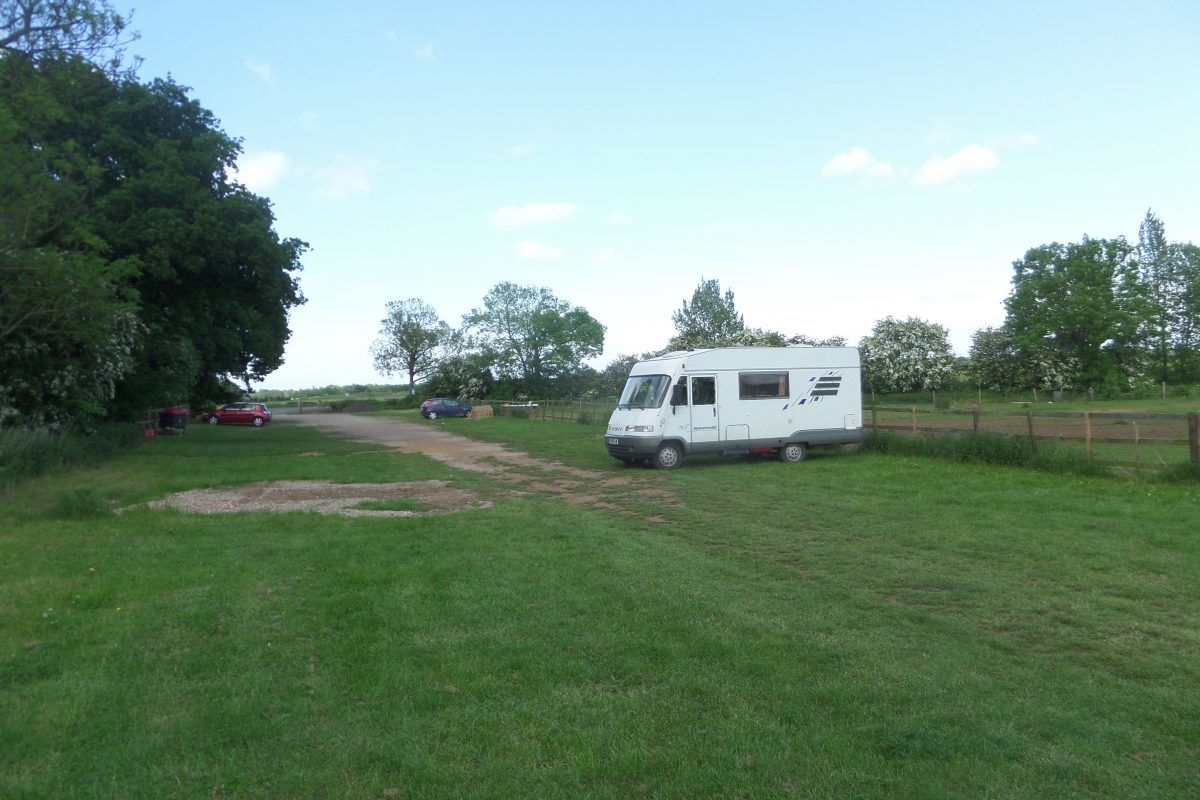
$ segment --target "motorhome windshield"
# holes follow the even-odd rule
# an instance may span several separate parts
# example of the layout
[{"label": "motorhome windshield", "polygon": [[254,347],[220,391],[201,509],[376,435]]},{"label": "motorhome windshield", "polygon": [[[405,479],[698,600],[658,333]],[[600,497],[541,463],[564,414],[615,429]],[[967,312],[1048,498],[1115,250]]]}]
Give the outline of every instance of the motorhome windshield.
[{"label": "motorhome windshield", "polygon": [[618,408],[656,408],[661,406],[670,384],[670,378],[666,375],[645,375],[641,376],[633,376],[628,379],[620,398]]}]

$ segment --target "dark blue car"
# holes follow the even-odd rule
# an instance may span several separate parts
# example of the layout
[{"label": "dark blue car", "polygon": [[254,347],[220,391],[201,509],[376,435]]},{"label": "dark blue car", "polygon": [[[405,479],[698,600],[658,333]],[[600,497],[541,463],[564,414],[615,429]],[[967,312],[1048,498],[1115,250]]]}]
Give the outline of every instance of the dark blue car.
[{"label": "dark blue car", "polygon": [[421,415],[428,419],[435,419],[439,417],[470,417],[473,408],[471,405],[465,404],[455,399],[445,398],[431,398],[423,403],[420,410]]}]

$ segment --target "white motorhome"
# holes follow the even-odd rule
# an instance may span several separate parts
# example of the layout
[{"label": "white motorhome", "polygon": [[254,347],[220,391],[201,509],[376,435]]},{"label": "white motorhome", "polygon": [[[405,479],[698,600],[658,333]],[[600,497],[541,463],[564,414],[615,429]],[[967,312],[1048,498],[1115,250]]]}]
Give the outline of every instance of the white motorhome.
[{"label": "white motorhome", "polygon": [[673,352],[635,364],[608,424],[605,440],[608,453],[624,463],[647,461],[662,469],[676,468],[688,453],[777,453],[782,461],[801,462],[810,446],[859,442],[863,439],[860,360],[857,348],[793,346],[718,348]]}]

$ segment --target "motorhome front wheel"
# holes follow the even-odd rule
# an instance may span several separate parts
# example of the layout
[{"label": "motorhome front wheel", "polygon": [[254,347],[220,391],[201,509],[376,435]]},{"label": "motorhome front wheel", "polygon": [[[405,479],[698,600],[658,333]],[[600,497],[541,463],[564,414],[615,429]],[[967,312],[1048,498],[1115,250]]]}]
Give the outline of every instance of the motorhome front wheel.
[{"label": "motorhome front wheel", "polygon": [[683,453],[679,446],[675,444],[669,443],[661,446],[658,450],[654,462],[656,467],[660,469],[673,469],[678,467],[681,463],[683,459]]}]

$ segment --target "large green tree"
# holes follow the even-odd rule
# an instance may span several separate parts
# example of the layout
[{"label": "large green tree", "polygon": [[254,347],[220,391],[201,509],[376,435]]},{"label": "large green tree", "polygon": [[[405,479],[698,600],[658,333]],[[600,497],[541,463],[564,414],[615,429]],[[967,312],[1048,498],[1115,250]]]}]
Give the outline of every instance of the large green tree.
[{"label": "large green tree", "polygon": [[70,57],[83,59],[97,67],[114,74],[121,71],[125,47],[139,37],[129,27],[129,17],[117,12],[108,0],[0,0],[0,52],[9,57],[20,57],[33,62]]},{"label": "large green tree", "polygon": [[1140,279],[1145,289],[1146,299],[1144,335],[1150,350],[1153,376],[1157,381],[1166,381],[1170,377],[1173,334],[1181,297],[1180,272],[1177,266],[1178,250],[1167,241],[1163,222],[1148,209],[1140,227],[1136,255]]},{"label": "large green tree", "polygon": [[683,300],[681,307],[671,315],[677,332],[668,345],[668,350],[679,350],[727,345],[746,328],[742,316],[737,310],[733,292],[729,289],[722,293],[719,281],[714,279],[706,280],[702,278],[690,300]]},{"label": "large green tree", "polygon": [[471,343],[478,351],[487,354],[497,376],[520,381],[527,391],[541,392],[547,390],[553,381],[581,368],[585,359],[599,355],[603,348],[605,328],[584,309],[557,298],[548,288],[503,282],[493,287],[484,297],[482,306],[465,315],[463,322]]},{"label": "large green tree", "polygon": [[[233,380],[248,387],[281,364],[289,309],[302,301],[295,275],[305,244],[277,236],[269,202],[228,179],[241,148],[205,109],[170,79],[141,84],[125,75],[113,77],[81,57],[46,55],[37,60],[19,56],[0,58],[0,156],[0,187],[27,187],[28,191],[0,200],[0,234],[12,245],[0,255],[0,270],[32,280],[24,289],[0,289],[0,357],[6,385],[15,381],[9,369],[18,370],[29,395],[55,390],[69,370],[85,368],[98,352],[123,354],[103,374],[114,395],[106,400],[94,392],[85,404],[112,415],[129,416],[147,407],[187,401],[197,404],[222,395]],[[86,308],[92,323],[74,333],[75,347],[63,348],[62,331],[40,328],[18,313],[30,286],[47,286],[45,304],[55,309]],[[53,348],[64,356],[63,370],[36,374],[12,353]],[[10,407],[23,421],[36,421],[35,410],[24,403]],[[54,270],[70,276],[53,281]],[[83,406],[66,402],[59,411]]]},{"label": "large green tree", "polygon": [[450,335],[450,327],[439,318],[434,308],[417,297],[404,300],[388,302],[386,306],[387,312],[380,326],[380,332],[371,349],[376,370],[385,375],[400,373],[408,375],[410,394],[414,392],[417,377],[426,377],[436,365],[439,346],[446,342]]},{"label": "large green tree", "polygon": [[1078,364],[1076,373],[1063,376],[1064,383],[1084,386],[1121,384],[1138,375],[1143,367],[1142,334],[1148,306],[1144,285],[1140,282],[1133,248],[1122,238],[1108,240],[1085,238],[1080,243],[1052,243],[1029,250],[1021,260],[1014,262],[1013,288],[1005,302],[1008,313],[1006,324],[1020,353],[1026,358],[1043,358],[1054,362]]},{"label": "large green tree", "polygon": [[1200,247],[1190,243],[1175,244],[1177,272],[1180,286],[1175,313],[1175,328],[1173,336],[1177,380],[1189,382],[1200,382]]},{"label": "large green tree", "polygon": [[999,391],[1006,391],[1027,386],[1027,376],[1022,368],[1023,360],[1018,352],[1010,332],[1002,327],[997,329],[989,327],[977,330],[973,335],[968,364],[968,368],[972,376],[981,387]]}]

